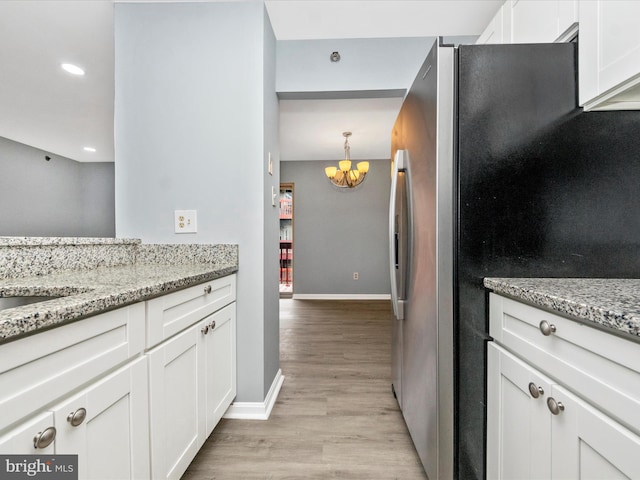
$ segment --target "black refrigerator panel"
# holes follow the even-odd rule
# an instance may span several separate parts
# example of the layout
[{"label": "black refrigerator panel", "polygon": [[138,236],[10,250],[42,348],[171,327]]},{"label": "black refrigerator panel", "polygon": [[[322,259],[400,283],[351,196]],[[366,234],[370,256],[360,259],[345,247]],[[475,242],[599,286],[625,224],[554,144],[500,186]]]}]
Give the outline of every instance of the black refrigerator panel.
[{"label": "black refrigerator panel", "polygon": [[463,479],[484,478],[485,455],[486,343],[489,339],[487,294],[482,284],[484,277],[637,277],[640,273],[640,152],[640,112],[584,112],[577,107],[576,44],[560,44],[465,46],[459,48],[458,75],[458,177],[456,251],[457,272],[456,291],[456,453],[457,477]]}]

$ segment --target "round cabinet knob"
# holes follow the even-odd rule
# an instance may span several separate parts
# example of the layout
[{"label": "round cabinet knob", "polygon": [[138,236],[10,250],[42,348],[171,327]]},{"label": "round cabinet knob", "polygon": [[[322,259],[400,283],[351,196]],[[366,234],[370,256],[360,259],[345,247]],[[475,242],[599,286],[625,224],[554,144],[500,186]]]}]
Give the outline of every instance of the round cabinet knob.
[{"label": "round cabinet knob", "polygon": [[68,415],[67,420],[73,427],[76,427],[82,424],[86,417],[86,413],[87,413],[85,408],[80,408],[73,412],[72,412]]},{"label": "round cabinet knob", "polygon": [[560,402],[557,402],[553,397],[549,397],[547,400],[547,405],[550,411],[553,415],[559,415],[565,409],[564,405]]},{"label": "round cabinet knob", "polygon": [[544,391],[542,387],[538,386],[537,386],[532,382],[530,382],[528,386],[531,396],[536,399],[540,397],[540,396],[544,394]]},{"label": "round cabinet knob", "polygon": [[204,289],[205,294],[209,294],[212,292],[212,288],[211,285],[207,285]]},{"label": "round cabinet knob", "polygon": [[208,333],[209,329],[209,325],[205,325],[201,330],[201,331],[205,336]]},{"label": "round cabinet knob", "polygon": [[209,326],[211,330],[214,330],[216,326],[216,322],[214,321],[213,320]]},{"label": "round cabinet knob", "polygon": [[55,439],[56,435],[56,431],[55,427],[49,427],[42,432],[38,432],[34,438],[34,449],[43,449],[49,446]]},{"label": "round cabinet knob", "polygon": [[551,324],[545,320],[544,320],[539,323],[539,328],[541,332],[544,336],[548,336],[556,332],[556,326],[553,324]]}]

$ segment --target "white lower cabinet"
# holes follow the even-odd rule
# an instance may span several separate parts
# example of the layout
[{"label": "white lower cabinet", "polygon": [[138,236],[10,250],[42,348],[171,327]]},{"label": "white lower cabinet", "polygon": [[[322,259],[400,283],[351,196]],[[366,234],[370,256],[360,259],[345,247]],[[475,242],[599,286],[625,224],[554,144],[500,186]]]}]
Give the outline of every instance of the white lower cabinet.
[{"label": "white lower cabinet", "polygon": [[53,329],[0,346],[0,454],[77,454],[80,479],[145,479],[180,478],[236,395],[236,330],[235,275],[230,275],[146,301],[134,304]]},{"label": "white lower cabinet", "polygon": [[551,478],[564,479],[604,479],[608,480],[640,478],[640,437],[559,385],[553,385],[551,392],[552,401],[563,407],[557,415],[552,415],[551,430],[551,444],[552,448],[551,465]]},{"label": "white lower cabinet", "polygon": [[[30,419],[20,424],[0,437],[0,452],[6,454],[55,454],[54,448],[55,430],[52,412],[47,411],[39,414],[35,415]],[[36,439],[40,439],[40,443],[41,447],[37,450],[35,445]]]},{"label": "white lower cabinet", "polygon": [[150,401],[150,422],[152,479],[179,479],[236,395],[235,355],[235,303],[232,303],[146,353],[149,359]]},{"label": "white lower cabinet", "polygon": [[84,479],[129,479],[150,478],[149,462],[147,369],[146,358],[142,357],[104,378],[54,407],[52,411],[57,432],[55,443],[55,454],[78,454],[78,477]]},{"label": "white lower cabinet", "polygon": [[236,304],[234,303],[205,319],[205,323],[210,329],[204,339],[206,344],[205,353],[205,405],[205,435],[209,436],[235,397],[237,392],[236,379]]},{"label": "white lower cabinet", "polygon": [[78,454],[78,479],[134,479],[150,477],[147,408],[148,403],[146,358],[141,357],[83,389],[78,393],[24,422],[0,438],[0,452],[10,454]]},{"label": "white lower cabinet", "polygon": [[494,343],[489,343],[487,362],[488,375],[487,406],[487,479],[516,479],[551,478],[551,466],[550,462],[551,444],[550,440],[551,420],[545,401],[551,389],[551,381],[522,361],[505,351]]},{"label": "white lower cabinet", "polygon": [[487,479],[499,479],[640,479],[640,436],[550,379],[533,367],[493,342],[488,344],[487,445]]},{"label": "white lower cabinet", "polygon": [[180,478],[197,452],[204,438],[204,432],[197,421],[201,414],[198,410],[202,404],[203,391],[202,372],[204,349],[200,329],[204,327],[202,321],[172,338],[148,353],[149,362],[150,410],[150,426],[152,473],[153,479],[165,479]]}]

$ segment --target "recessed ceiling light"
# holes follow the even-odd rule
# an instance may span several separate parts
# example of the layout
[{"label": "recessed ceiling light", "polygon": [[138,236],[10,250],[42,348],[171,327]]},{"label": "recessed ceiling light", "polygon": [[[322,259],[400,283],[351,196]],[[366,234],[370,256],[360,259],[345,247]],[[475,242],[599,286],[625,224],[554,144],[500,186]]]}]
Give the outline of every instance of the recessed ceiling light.
[{"label": "recessed ceiling light", "polygon": [[64,70],[71,74],[81,76],[85,74],[85,71],[81,68],[75,65],[66,63],[64,63],[60,65]]},{"label": "recessed ceiling light", "polygon": [[84,147],[84,150],[88,152],[96,152],[96,149],[92,147]]}]

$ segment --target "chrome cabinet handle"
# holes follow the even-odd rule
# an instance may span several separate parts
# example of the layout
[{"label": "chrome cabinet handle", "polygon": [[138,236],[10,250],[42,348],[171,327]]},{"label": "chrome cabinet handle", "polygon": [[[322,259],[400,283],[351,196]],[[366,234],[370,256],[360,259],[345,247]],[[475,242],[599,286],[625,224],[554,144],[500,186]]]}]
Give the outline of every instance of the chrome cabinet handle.
[{"label": "chrome cabinet handle", "polygon": [[553,324],[551,324],[545,320],[544,320],[539,323],[539,328],[541,332],[544,336],[548,336],[556,332],[556,326]]},{"label": "chrome cabinet handle", "polygon": [[212,292],[212,288],[211,285],[207,285],[204,289],[205,294],[209,294]]},{"label": "chrome cabinet handle", "polygon": [[550,411],[553,415],[559,415],[565,409],[564,405],[560,402],[557,402],[553,397],[549,397],[547,400],[547,405]]},{"label": "chrome cabinet handle", "polygon": [[213,320],[209,326],[212,331],[214,330],[216,326],[216,322],[214,321]]},{"label": "chrome cabinet handle", "polygon": [[531,396],[536,399],[540,397],[540,396],[544,394],[544,390],[541,386],[537,386],[532,382],[530,382],[528,386]]},{"label": "chrome cabinet handle", "polygon": [[85,408],[80,408],[75,411],[76,412],[71,412],[67,417],[67,421],[74,427],[76,427],[82,424],[86,417],[86,413],[87,413]]},{"label": "chrome cabinet handle", "polygon": [[209,325],[205,325],[201,330],[201,331],[204,335],[208,334],[209,330]]},{"label": "chrome cabinet handle", "polygon": [[56,431],[55,427],[49,427],[42,432],[38,432],[34,438],[34,449],[43,449],[49,446],[55,439],[56,435]]}]

